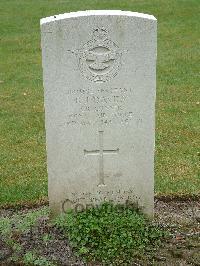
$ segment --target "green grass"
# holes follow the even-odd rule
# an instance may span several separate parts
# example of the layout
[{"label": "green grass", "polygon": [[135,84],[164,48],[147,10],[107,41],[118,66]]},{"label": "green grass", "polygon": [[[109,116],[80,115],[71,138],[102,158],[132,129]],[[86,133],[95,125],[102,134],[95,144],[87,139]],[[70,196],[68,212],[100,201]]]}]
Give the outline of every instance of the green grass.
[{"label": "green grass", "polygon": [[32,252],[30,251],[26,253],[23,258],[23,261],[25,265],[29,265],[42,266],[53,266],[56,265],[48,261],[45,257],[41,257],[41,256],[39,257]]},{"label": "green grass", "polygon": [[200,5],[198,0],[147,0],[143,1],[139,0],[47,0],[0,0],[0,7],[0,130],[0,204],[27,202],[34,202],[47,197],[47,179],[44,128],[44,115],[40,39],[39,19],[50,15],[79,10],[94,9],[116,9],[129,10],[152,14],[158,19],[158,53],[157,76],[156,141],[155,190],[157,194],[190,194],[198,194],[200,190],[200,178],[198,174],[198,165],[199,161],[198,150],[198,140],[199,126],[198,111],[200,106],[198,76],[198,61],[200,54],[198,39],[199,17]]},{"label": "green grass", "polygon": [[[37,265],[46,266],[61,265],[58,261],[61,255],[49,257],[49,252],[51,253],[53,245],[56,250],[56,247],[61,240],[66,241],[59,244],[62,251],[61,244],[63,247],[69,243],[73,254],[79,256],[81,260],[90,262],[94,261],[103,262],[103,265],[131,265],[131,260],[153,260],[155,253],[160,248],[165,247],[160,243],[166,243],[170,236],[169,232],[157,224],[149,220],[137,210],[130,206],[115,206],[110,203],[105,203],[97,207],[85,210],[81,212],[70,211],[57,217],[56,219],[47,222],[46,218],[49,214],[49,208],[45,207],[39,209],[26,212],[20,212],[16,213],[12,216],[4,216],[0,217],[0,235],[3,247],[12,248],[12,252],[9,254],[5,263],[14,262],[21,265],[23,261],[25,265]],[[35,245],[29,244],[35,242]]]},{"label": "green grass", "polygon": [[161,240],[165,238],[168,234],[154,225],[154,226],[147,221],[144,216],[135,210],[134,209],[122,206],[114,206],[109,203],[105,203],[97,208],[91,208],[79,213],[72,211],[58,218],[56,224],[68,238],[72,247],[76,254],[87,261],[93,261],[103,262],[103,265],[131,265],[131,260],[133,257],[142,258],[142,256],[148,253],[148,251],[153,250],[161,244]]},{"label": "green grass", "polygon": [[[45,207],[39,210],[35,210],[25,213],[18,213],[11,217],[5,216],[0,217],[0,235],[1,239],[8,247],[12,248],[12,254],[9,255],[10,260],[13,262],[18,262],[21,264],[20,262],[22,259],[25,265],[33,265],[54,266],[47,259],[41,256],[37,256],[34,252],[28,251],[26,252],[24,248],[27,245],[22,245],[22,243],[19,239],[21,234],[26,233],[30,233],[30,239],[33,234],[32,229],[38,225],[38,220],[43,217],[49,215],[49,209]],[[43,236],[41,234],[40,237],[43,237],[43,241],[46,242],[48,241],[47,234]]]}]

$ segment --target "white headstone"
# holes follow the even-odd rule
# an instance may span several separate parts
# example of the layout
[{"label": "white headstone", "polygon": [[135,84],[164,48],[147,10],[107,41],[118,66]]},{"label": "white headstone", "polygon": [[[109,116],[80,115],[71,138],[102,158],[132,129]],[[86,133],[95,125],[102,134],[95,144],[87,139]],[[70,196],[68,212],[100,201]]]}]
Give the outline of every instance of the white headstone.
[{"label": "white headstone", "polygon": [[153,215],[154,188],[154,131],[156,80],[156,20],[153,16],[138,13],[121,11],[80,11],[41,19],[42,45],[44,86],[45,90],[45,119],[46,129],[49,196],[50,206],[53,214],[57,214],[69,208],[81,209],[96,205],[104,201],[111,201],[117,203],[135,202],[148,215]]}]

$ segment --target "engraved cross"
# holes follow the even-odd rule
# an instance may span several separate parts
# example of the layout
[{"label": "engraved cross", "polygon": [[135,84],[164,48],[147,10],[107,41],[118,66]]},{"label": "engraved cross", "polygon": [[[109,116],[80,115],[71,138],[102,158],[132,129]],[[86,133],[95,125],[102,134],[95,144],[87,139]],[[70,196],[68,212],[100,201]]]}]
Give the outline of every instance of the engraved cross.
[{"label": "engraved cross", "polygon": [[119,148],[118,148],[114,150],[104,150],[103,135],[103,131],[99,131],[99,150],[95,150],[87,151],[89,150],[84,150],[84,154],[87,155],[98,155],[99,157],[99,186],[101,185],[105,185],[104,180],[104,155],[109,154],[118,154],[119,152]]}]

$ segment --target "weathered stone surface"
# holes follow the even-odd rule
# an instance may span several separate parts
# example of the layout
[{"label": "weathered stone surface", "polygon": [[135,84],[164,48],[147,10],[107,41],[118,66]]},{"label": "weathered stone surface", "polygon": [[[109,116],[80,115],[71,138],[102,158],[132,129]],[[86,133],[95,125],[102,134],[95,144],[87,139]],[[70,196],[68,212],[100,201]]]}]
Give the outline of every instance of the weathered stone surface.
[{"label": "weathered stone surface", "polygon": [[60,213],[68,208],[82,209],[105,201],[112,200],[116,203],[135,202],[149,215],[153,215],[154,175],[154,131],[156,75],[156,19],[152,16],[138,13],[119,11],[85,11],[65,14],[42,19],[41,23],[44,85],[45,91],[45,122],[46,126],[49,194],[50,206],[54,214]]}]

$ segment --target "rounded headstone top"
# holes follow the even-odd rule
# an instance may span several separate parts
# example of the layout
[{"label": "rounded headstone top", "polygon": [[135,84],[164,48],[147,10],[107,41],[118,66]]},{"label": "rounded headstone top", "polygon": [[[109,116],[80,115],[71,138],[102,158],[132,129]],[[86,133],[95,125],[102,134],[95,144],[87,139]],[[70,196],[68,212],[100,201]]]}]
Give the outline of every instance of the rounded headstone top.
[{"label": "rounded headstone top", "polygon": [[141,13],[128,11],[114,10],[87,10],[85,11],[81,11],[66,13],[52,16],[44,18],[41,19],[40,22],[41,25],[59,20],[67,19],[72,18],[80,17],[95,16],[119,16],[136,17],[151,20],[156,20],[156,18],[152,15],[145,14]]}]

